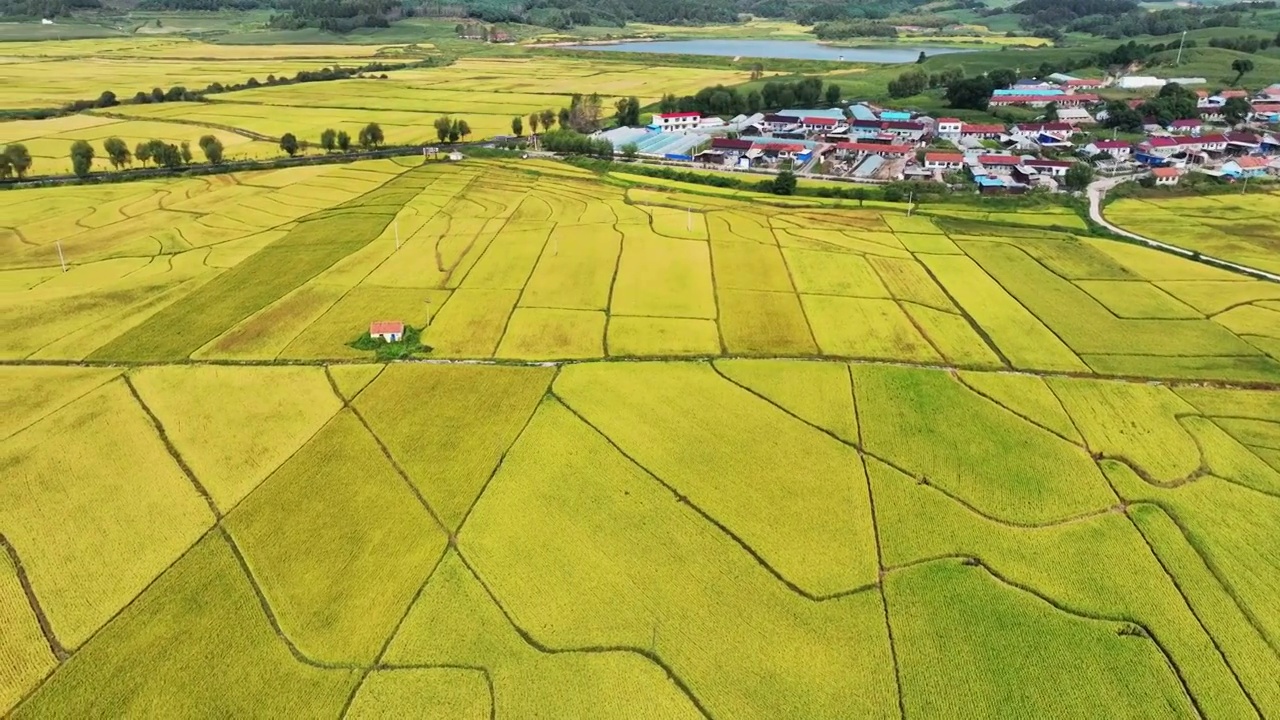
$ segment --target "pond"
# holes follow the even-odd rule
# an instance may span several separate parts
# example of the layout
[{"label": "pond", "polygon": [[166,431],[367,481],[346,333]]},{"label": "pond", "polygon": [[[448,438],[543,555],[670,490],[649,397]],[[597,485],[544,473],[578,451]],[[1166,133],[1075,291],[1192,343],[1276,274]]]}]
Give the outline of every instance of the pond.
[{"label": "pond", "polygon": [[712,55],[718,56],[839,61],[869,63],[903,63],[915,61],[922,50],[930,56],[973,51],[967,49],[947,47],[894,46],[876,47],[839,47],[826,45],[811,41],[770,40],[694,39],[659,41],[638,41],[572,46],[567,49],[670,54]]}]

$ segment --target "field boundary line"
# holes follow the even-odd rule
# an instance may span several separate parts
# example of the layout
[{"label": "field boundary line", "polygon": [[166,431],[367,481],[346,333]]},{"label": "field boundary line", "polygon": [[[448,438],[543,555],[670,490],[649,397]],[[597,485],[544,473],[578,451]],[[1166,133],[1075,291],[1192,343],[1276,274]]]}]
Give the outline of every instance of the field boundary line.
[{"label": "field boundary line", "polygon": [[693,706],[708,720],[714,720],[712,715],[684,680],[654,651],[625,646],[596,646],[577,648],[554,648],[539,641],[527,630],[516,622],[510,611],[502,604],[497,595],[459,548],[455,548],[456,555],[468,571],[489,597],[491,602],[497,607],[509,624],[526,644],[545,655],[551,655],[577,653],[582,654],[599,654],[622,653],[638,655],[662,669],[673,683],[690,701]]},{"label": "field boundary line", "polygon": [[552,389],[548,394],[576,418],[604,440],[616,452],[645,473],[650,478],[671,493],[678,503],[687,507],[737,545],[767,572],[791,592],[811,602],[820,603],[845,597],[870,590],[876,586],[874,582],[826,594],[814,594],[801,587],[789,579],[774,567],[743,539],[720,521],[709,514],[682,492],[653,472],[624,450],[610,437],[585,417]]},{"label": "field boundary line", "polygon": [[124,372],[123,370],[119,373],[108,377],[100,383],[95,385],[84,392],[71,398],[46,412],[0,439],[0,443],[17,436],[89,395],[103,388],[121,376]]},{"label": "field boundary line", "polygon": [[[1202,631],[1216,650],[1224,665],[1260,719],[1267,717],[1258,704],[1251,691],[1245,684],[1219,642],[1208,629],[1176,576],[1156,550],[1155,546],[1142,530],[1140,526],[1127,511],[1126,518],[1139,536],[1151,555],[1156,561],[1169,581],[1177,591],[1189,613],[1193,616]],[[1205,570],[1214,578],[1214,582],[1221,585],[1206,565]],[[1165,516],[1169,517],[1161,507],[1153,505]],[[1201,559],[1197,552],[1196,559]],[[1170,517],[1170,523],[1174,522]],[[1251,629],[1257,630],[1250,625]]]},{"label": "field boundary line", "polygon": [[[30,608],[50,651],[57,662],[54,669],[64,661],[69,658],[70,654],[57,637],[50,620],[45,612],[28,575],[15,546],[10,542],[4,534],[0,532],[0,546],[6,553],[14,567],[16,577],[22,589]],[[35,690],[34,686],[31,691]]]},{"label": "field boundary line", "polygon": [[[451,543],[446,543],[435,563],[406,605],[402,614],[388,634],[373,661],[368,667],[362,668],[359,678],[353,686],[338,715],[340,720],[346,717],[349,712],[350,708],[368,676],[375,670],[381,669],[382,661],[386,653],[427,586],[447,555]],[[492,708],[495,699],[492,690],[492,682],[487,669],[479,668],[484,674],[490,690]]]},{"label": "field boundary line", "polygon": [[1239,596],[1233,585],[1226,580],[1221,571],[1213,561],[1210,556],[1191,539],[1191,534],[1173,511],[1156,500],[1140,500],[1129,503],[1129,506],[1144,505],[1154,506],[1167,516],[1178,529],[1187,545],[1196,553],[1218,583],[1233,601],[1252,627],[1279,658],[1280,650],[1263,629],[1255,614]]},{"label": "field boundary line", "polygon": [[[855,449],[859,459],[867,494],[877,558],[877,573],[876,588],[878,592],[893,666],[899,717],[905,719],[906,713],[900,662],[897,655],[897,651],[885,586],[887,570],[884,561],[884,554],[870,473],[865,454]],[[859,445],[863,443],[862,431],[864,422],[858,411],[857,388],[852,366],[848,365],[846,369],[850,382],[851,411],[854,417]]]},{"label": "field boundary line", "polygon": [[313,659],[299,648],[283,629],[260,584],[249,566],[245,557],[227,528],[220,523],[213,527],[222,538],[234,556],[237,563],[246,580],[251,587],[266,618],[276,635],[285,645],[294,659],[301,663],[321,669],[338,670],[363,670],[364,666],[347,663],[334,663]]},{"label": "field boundary line", "polygon": [[161,421],[143,399],[134,384],[127,371],[121,376],[131,395],[152,425],[165,448],[196,491],[207,504],[216,523],[222,519],[223,513],[205,487],[196,476],[168,435]]},{"label": "field boundary line", "polygon": [[1161,641],[1146,624],[1131,618],[1076,610],[1029,585],[1016,581],[997,571],[979,557],[970,555],[959,555],[927,558],[897,567],[898,571],[932,563],[958,559],[962,564],[975,566],[981,569],[998,582],[1012,589],[1034,597],[1057,611],[1072,617],[1086,620],[1131,625],[1141,629],[1144,637],[1152,642],[1163,657],[1198,717],[1205,718],[1204,712],[1195,696],[1190,690],[1181,668],[1174,662],[1171,654]]},{"label": "field boundary line", "polygon": [[[923,269],[933,283],[948,299],[975,332],[987,345],[1006,368],[1017,371],[1014,365],[999,346],[994,342],[988,332],[965,310],[963,306],[938,278],[932,269],[926,263],[916,260],[917,264]],[[962,256],[977,265],[977,263],[962,250]],[[957,257],[953,254],[944,254],[939,257]],[[944,233],[944,237],[954,244],[950,237]],[[914,259],[918,253],[912,253]]]},{"label": "field boundary line", "polygon": [[[1082,438],[1078,441],[1067,437],[1040,422],[1013,409],[969,383],[962,377],[961,373],[966,371],[948,371],[955,380],[970,391],[996,406],[1020,418],[1033,425],[1054,435],[1076,447],[1089,453],[1089,449]],[[1072,423],[1074,428],[1074,421],[1063,407],[1063,413]],[[1061,405],[1055,393],[1054,396],[1055,403]],[[1047,388],[1049,383],[1044,383]]]},{"label": "field boundary line", "polygon": [[[769,215],[770,221],[767,228],[774,241],[773,246],[776,250],[781,261],[791,287],[791,294],[794,298],[806,323],[806,328],[814,349],[821,353],[821,349],[804,304],[792,271],[791,265],[784,250],[783,246],[771,221],[773,216]],[[785,294],[786,291],[778,291]]]},{"label": "field boundary line", "polygon": [[457,527],[450,536],[451,545],[456,546],[457,540],[472,512],[487,490],[490,484],[502,468],[510,452],[516,445],[532,423],[542,405],[551,395],[552,387],[562,368],[556,367],[543,392],[519,431],[508,446],[503,451],[493,469],[487,477],[469,506],[460,519]]}]

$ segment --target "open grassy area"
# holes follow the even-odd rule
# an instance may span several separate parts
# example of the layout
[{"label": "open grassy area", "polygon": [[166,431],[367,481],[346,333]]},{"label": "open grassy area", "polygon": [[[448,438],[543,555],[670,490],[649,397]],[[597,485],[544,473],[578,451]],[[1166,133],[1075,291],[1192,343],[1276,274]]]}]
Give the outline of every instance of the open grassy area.
[{"label": "open grassy area", "polygon": [[[993,716],[1268,718],[1280,714],[1277,527],[1280,517],[1280,299],[1276,286],[1141,247],[1094,237],[1064,208],[889,204],[725,192],[537,160],[425,162],[417,157],[143,182],[5,191],[0,226],[0,468],[0,714],[17,718],[132,716],[831,718]],[[379,319],[422,328],[422,361],[382,363],[349,345]],[[1260,224],[1263,207],[1226,205],[1206,227]],[[516,100],[539,95],[495,61],[485,73]],[[415,98],[466,101],[422,85]],[[224,106],[277,109],[256,95]]]}]

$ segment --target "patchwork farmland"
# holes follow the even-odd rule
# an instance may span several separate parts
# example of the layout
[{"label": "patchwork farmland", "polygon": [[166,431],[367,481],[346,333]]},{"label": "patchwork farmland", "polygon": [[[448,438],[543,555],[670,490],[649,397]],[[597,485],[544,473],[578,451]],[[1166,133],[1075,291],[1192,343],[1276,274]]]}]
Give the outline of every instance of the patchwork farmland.
[{"label": "patchwork farmland", "polygon": [[[833,718],[858,717],[1280,717],[1280,534],[1280,287],[1133,245],[1091,237],[1077,216],[1060,210],[983,211],[756,195],[532,160],[423,163],[416,158],[107,185],[6,191],[0,226],[0,381],[6,406],[0,433],[0,713],[19,718],[109,716]],[[423,362],[385,362],[349,344],[385,318],[422,330]]]}]

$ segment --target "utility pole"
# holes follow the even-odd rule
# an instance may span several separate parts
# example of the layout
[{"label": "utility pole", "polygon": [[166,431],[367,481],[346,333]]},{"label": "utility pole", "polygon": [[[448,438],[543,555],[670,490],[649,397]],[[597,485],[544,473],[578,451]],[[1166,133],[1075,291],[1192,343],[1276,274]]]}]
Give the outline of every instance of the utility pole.
[{"label": "utility pole", "polygon": [[59,256],[62,272],[65,273],[67,269],[61,245],[59,239],[56,244]]},{"label": "utility pole", "polygon": [[1187,31],[1183,30],[1181,37],[1178,52],[1175,62],[1175,66],[1180,65],[1180,60],[1185,42]]},{"label": "utility pole", "polygon": [[394,221],[395,241],[395,245],[397,252],[400,246],[400,238],[398,230],[398,218]]},{"label": "utility pole", "polygon": [[913,199],[914,193],[909,191],[908,202],[907,217],[911,216],[914,205],[913,204]]}]

